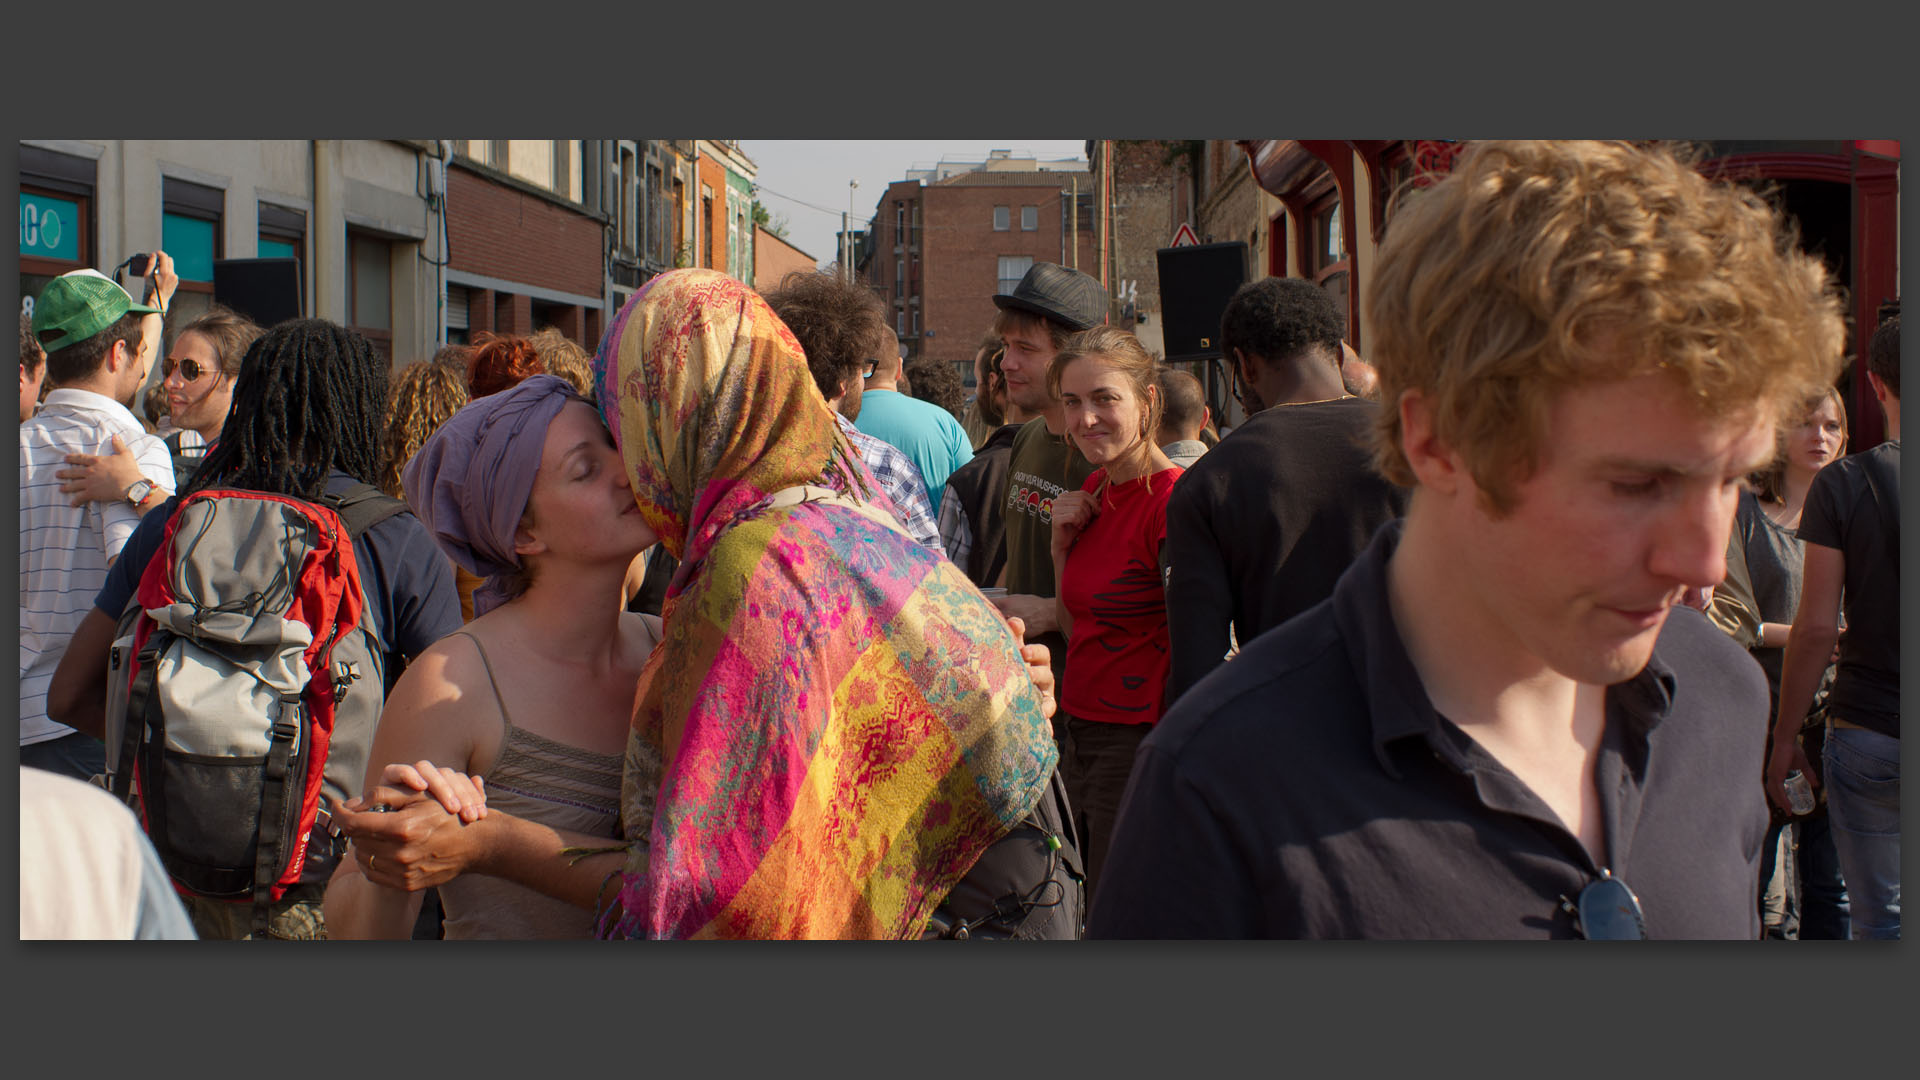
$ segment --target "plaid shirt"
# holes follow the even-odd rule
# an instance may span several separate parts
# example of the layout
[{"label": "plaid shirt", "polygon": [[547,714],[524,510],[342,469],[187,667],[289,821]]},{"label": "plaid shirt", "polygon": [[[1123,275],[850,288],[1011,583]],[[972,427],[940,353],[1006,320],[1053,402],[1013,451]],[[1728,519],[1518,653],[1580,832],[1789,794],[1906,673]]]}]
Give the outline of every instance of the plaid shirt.
[{"label": "plaid shirt", "polygon": [[916,541],[938,553],[946,553],[933,517],[930,498],[918,469],[904,453],[890,444],[861,432],[836,409],[835,416],[838,425],[893,504],[903,526]]}]

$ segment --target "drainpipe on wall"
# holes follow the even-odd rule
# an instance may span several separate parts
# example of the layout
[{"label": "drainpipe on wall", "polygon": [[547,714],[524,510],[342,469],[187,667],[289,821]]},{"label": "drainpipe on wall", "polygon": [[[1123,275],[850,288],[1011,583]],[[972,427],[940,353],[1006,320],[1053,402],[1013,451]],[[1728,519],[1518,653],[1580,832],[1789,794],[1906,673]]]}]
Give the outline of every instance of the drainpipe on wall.
[{"label": "drainpipe on wall", "polygon": [[335,145],[332,140],[315,140],[312,145],[314,216],[314,259],[315,317],[347,324],[348,314],[345,292],[346,270],[345,219],[334,174],[337,164]]},{"label": "drainpipe on wall", "polygon": [[450,246],[446,233],[447,169],[453,149],[451,140],[435,140],[438,158],[430,158],[428,162],[430,211],[437,210],[440,254],[436,267],[436,303],[438,312],[435,348],[443,347],[447,341],[447,320],[446,287],[444,277],[446,265],[450,257]]}]

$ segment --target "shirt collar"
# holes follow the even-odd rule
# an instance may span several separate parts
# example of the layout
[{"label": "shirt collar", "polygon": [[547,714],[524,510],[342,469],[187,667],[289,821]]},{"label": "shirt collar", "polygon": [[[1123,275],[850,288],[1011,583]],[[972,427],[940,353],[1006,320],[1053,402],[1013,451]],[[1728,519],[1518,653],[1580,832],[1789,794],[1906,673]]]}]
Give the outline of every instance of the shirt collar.
[{"label": "shirt collar", "polygon": [[[1378,763],[1392,778],[1401,779],[1388,750],[1389,743],[1419,735],[1437,744],[1446,740],[1440,717],[1426,692],[1393,619],[1387,586],[1387,565],[1401,537],[1403,521],[1398,518],[1383,525],[1368,546],[1339,579],[1332,598],[1332,612],[1366,702],[1371,741]],[[1643,739],[1671,710],[1676,684],[1674,672],[1661,656],[1658,641],[1647,665],[1634,676],[1607,689],[1608,720],[1622,719]]]},{"label": "shirt collar", "polygon": [[63,406],[70,409],[107,413],[139,426],[139,422],[128,408],[112,398],[93,391],[71,387],[51,390],[43,403],[43,407]]}]

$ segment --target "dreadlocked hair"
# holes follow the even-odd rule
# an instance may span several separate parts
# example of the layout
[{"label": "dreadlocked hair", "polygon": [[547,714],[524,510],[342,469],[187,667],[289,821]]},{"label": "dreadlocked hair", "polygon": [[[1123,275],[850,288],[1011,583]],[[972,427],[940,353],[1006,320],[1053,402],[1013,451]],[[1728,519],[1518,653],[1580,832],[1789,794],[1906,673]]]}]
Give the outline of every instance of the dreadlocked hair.
[{"label": "dreadlocked hair", "polygon": [[246,352],[233,392],[232,408],[219,439],[188,486],[188,493],[217,485],[277,493],[312,501],[323,495],[329,474],[336,470],[367,484],[380,482],[388,388],[388,365],[363,336],[330,321],[310,319],[285,322],[263,333]]}]

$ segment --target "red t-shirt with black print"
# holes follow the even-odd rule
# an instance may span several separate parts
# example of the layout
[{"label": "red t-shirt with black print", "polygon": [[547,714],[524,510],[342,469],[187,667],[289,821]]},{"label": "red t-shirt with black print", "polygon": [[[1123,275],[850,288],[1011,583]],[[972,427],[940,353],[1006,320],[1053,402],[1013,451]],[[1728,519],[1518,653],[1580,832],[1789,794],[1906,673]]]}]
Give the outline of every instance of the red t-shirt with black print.
[{"label": "red t-shirt with black print", "polygon": [[[1122,484],[1109,485],[1099,496],[1099,510],[1069,551],[1062,581],[1062,600],[1073,621],[1060,700],[1063,711],[1082,720],[1148,725],[1159,720],[1170,667],[1167,614],[1159,563],[1160,546],[1166,534],[1165,509],[1175,480],[1185,471],[1174,466]],[[1081,488],[1096,493],[1105,480],[1105,469],[1097,469]]]}]

